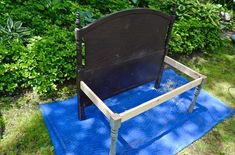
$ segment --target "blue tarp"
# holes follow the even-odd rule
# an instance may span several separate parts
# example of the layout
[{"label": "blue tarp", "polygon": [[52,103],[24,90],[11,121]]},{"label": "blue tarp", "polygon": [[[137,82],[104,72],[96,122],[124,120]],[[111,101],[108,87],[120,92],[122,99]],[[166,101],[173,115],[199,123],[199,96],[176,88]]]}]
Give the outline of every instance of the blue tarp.
[{"label": "blue tarp", "polygon": [[[225,119],[233,115],[235,111],[227,106],[219,100],[202,90],[199,96],[195,107],[193,113],[187,113],[187,110],[190,104],[194,89],[192,89],[146,112],[123,123],[120,128],[117,146],[117,153],[132,155],[175,154],[190,144],[204,135],[216,125]],[[78,120],[77,96],[63,101],[46,104],[41,104],[40,108],[50,135],[56,154],[61,155],[65,154],[70,155],[108,155],[110,144],[110,130],[109,123],[99,110],[94,105],[86,108],[86,120],[82,121]],[[159,89],[154,89],[154,82],[147,83],[143,85],[115,96],[104,101],[113,111],[119,113],[129,109],[180,86],[188,82],[187,80],[173,71],[173,70],[168,69],[164,71],[161,84]]]}]

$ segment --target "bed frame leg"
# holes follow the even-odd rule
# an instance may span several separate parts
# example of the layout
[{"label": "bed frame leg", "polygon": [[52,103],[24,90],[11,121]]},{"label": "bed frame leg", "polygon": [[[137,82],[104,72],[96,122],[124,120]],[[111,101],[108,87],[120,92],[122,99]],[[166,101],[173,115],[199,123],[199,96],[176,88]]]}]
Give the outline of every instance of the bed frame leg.
[{"label": "bed frame leg", "polygon": [[194,95],[191,103],[188,109],[188,112],[192,113],[191,112],[193,111],[198,95],[199,95],[203,85],[205,81],[204,79],[203,79],[200,85],[196,87],[195,92],[194,90]]},{"label": "bed frame leg", "polygon": [[109,155],[116,155],[116,146],[117,140],[119,129],[121,125],[121,117],[117,114],[116,113],[110,118],[111,134],[111,143]]},{"label": "bed frame leg", "polygon": [[85,118],[85,116],[84,107],[82,103],[80,103],[79,106],[79,118],[80,120],[84,120]]},{"label": "bed frame leg", "polygon": [[160,88],[160,79],[157,79],[155,82],[154,88],[156,89]]},{"label": "bed frame leg", "polygon": [[[85,107],[84,103],[82,99],[83,94],[81,93],[84,93],[80,90],[78,92],[78,99],[79,107],[78,105],[79,116],[78,116],[80,120],[84,120],[85,118]],[[79,89],[80,89],[80,85],[79,84]]]}]

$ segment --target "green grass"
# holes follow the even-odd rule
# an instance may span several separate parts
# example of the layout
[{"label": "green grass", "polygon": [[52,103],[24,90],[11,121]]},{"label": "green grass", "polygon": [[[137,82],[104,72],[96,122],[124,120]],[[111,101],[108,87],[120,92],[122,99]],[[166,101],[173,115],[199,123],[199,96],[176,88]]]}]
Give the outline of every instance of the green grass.
[{"label": "green grass", "polygon": [[[53,154],[54,152],[46,127],[38,107],[38,104],[67,98],[76,94],[74,86],[68,85],[67,86],[60,88],[57,94],[52,94],[53,98],[49,97],[40,98],[34,92],[27,92],[21,95],[12,97],[0,97],[0,103],[1,111],[5,125],[5,130],[2,138],[0,142],[0,154],[8,154],[12,155],[17,154]],[[214,53],[196,55],[187,57],[180,57],[178,60],[198,71],[208,76],[207,82],[204,87],[208,92],[217,97],[231,107],[235,108],[235,101],[228,92],[228,87],[235,87],[235,46],[231,44],[227,43],[222,47],[215,50]],[[235,151],[235,116],[217,125],[217,126],[205,136],[180,152],[179,154],[233,154]],[[235,94],[235,89],[233,89],[231,93]]]},{"label": "green grass", "polygon": [[[213,52],[215,53],[209,53],[195,56],[185,57],[180,57],[179,61],[207,76],[207,80],[204,89],[214,96],[215,96],[221,100],[229,106],[235,109],[235,99],[231,95],[235,96],[235,46],[229,43],[224,43],[226,44]],[[235,116],[232,117],[222,123],[221,123],[214,128],[208,134],[185,149],[178,154],[216,154],[220,155],[224,154],[229,155],[234,155],[235,151]],[[230,89],[230,94],[229,91],[229,87],[234,87]]]},{"label": "green grass", "polygon": [[30,92],[25,93],[22,95],[11,97],[0,97],[0,104],[1,110],[5,124],[5,130],[3,135],[3,139],[1,139],[0,144],[0,154],[7,155],[13,155],[17,154],[30,155],[35,154],[42,155],[40,154],[47,155],[54,154],[54,150],[52,145],[45,125],[41,114],[39,110],[38,104],[41,103],[51,102],[55,100],[62,100],[75,95],[75,86],[65,86],[58,91],[57,94],[53,94],[49,95],[54,97],[52,98],[48,97],[38,97],[36,93]]}]

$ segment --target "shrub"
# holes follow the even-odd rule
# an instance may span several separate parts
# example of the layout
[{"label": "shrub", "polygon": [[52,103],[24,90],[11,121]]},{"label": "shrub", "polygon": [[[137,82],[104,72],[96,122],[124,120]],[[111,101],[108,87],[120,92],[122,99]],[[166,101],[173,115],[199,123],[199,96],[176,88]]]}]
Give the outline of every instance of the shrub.
[{"label": "shrub", "polygon": [[41,37],[35,37],[31,39],[29,44],[25,47],[22,42],[14,41],[9,44],[0,43],[0,65],[0,92],[7,92],[12,93],[18,89],[25,88],[33,88],[40,94],[51,92],[56,89],[56,85],[66,80],[73,79],[75,78],[76,54],[73,33],[56,27],[50,27],[54,31],[49,31],[45,36]]},{"label": "shrub", "polygon": [[10,17],[7,19],[6,26],[4,26],[0,25],[0,41],[8,41],[8,42],[13,39],[18,39],[16,40],[20,39],[24,41],[26,41],[28,37],[30,34],[29,30],[25,27],[22,26],[23,23],[19,21],[13,22],[13,21]]},{"label": "shrub", "polygon": [[133,7],[132,6],[130,0],[85,0],[78,2],[83,5],[88,5],[97,10],[102,14],[107,14],[111,13],[125,9]]},{"label": "shrub", "polygon": [[195,18],[190,18],[186,20],[182,19],[175,23],[175,25],[173,29],[173,32],[170,44],[170,49],[171,53],[181,53],[190,54],[193,52],[200,52],[203,50],[211,51],[215,48],[219,46],[220,46],[220,29],[210,24],[201,22],[201,21]]},{"label": "shrub", "polygon": [[[16,31],[13,26],[18,27],[22,23],[13,21],[22,21],[25,27],[30,28],[31,38],[27,43],[22,39],[20,32],[16,35],[9,33],[4,33],[4,38],[11,38],[3,40],[0,44],[0,94],[7,93],[12,93],[23,88],[32,88],[40,94],[50,93],[56,89],[58,84],[71,79],[75,79],[76,57],[74,33],[76,14],[79,10],[81,14],[81,21],[83,26],[104,15],[128,8],[137,7],[149,7],[169,13],[172,6],[175,4],[177,5],[177,14],[170,44],[170,52],[173,54],[179,53],[188,54],[205,50],[210,50],[220,45],[220,19],[219,14],[221,6],[204,1],[200,2],[196,0],[169,0],[165,1],[147,0],[82,0],[84,1],[44,0],[39,1],[31,0],[17,0],[13,1],[9,0],[1,1],[0,7],[1,11],[0,25],[3,25],[1,29],[7,30],[6,22],[8,17],[12,17],[13,20],[8,19],[7,25],[10,25],[11,31]],[[26,34],[23,38],[27,38]]]},{"label": "shrub", "polygon": [[[45,0],[36,2],[32,0],[24,1],[16,1],[14,2],[5,0],[0,7],[3,11],[2,15],[6,18],[13,15],[14,19],[24,21],[25,25],[31,27],[33,39],[31,37],[29,44],[25,46],[21,39],[17,41],[15,38],[9,39],[9,42],[3,41],[0,45],[0,94],[17,92],[19,89],[26,88],[32,88],[40,94],[56,90],[56,85],[72,78],[76,78],[75,77],[76,55],[74,33],[76,14],[78,10],[91,12],[92,15],[100,16],[100,12],[88,6],[75,5],[73,2],[69,1]],[[0,19],[0,24],[4,24],[4,21]]]},{"label": "shrub", "polygon": [[227,7],[229,9],[231,9],[235,10],[235,1],[233,0],[211,0],[215,3],[217,3]]},{"label": "shrub", "polygon": [[25,80],[21,75],[20,71],[21,67],[17,63],[20,58],[21,54],[27,50],[21,41],[12,40],[11,44],[9,44],[2,42],[0,44],[0,94],[5,93],[5,92],[12,93],[16,90],[21,86],[21,84],[25,82]]},{"label": "shrub", "polygon": [[177,6],[176,19],[173,29],[172,35],[170,43],[170,51],[172,54],[177,53],[191,54],[193,52],[199,52],[205,50],[212,51],[216,47],[220,46],[220,19],[219,14],[221,9],[222,9],[220,5],[217,5],[209,3],[203,3],[198,1],[190,0],[170,0],[166,1],[161,1],[161,6],[159,2],[152,2],[150,7],[155,8],[159,8],[169,13],[169,10],[171,10],[171,7],[175,5]]},{"label": "shrub", "polygon": [[26,87],[29,86],[33,88],[40,94],[56,90],[56,84],[61,83],[72,78],[75,78],[76,54],[73,32],[71,32],[61,29],[55,27],[53,31],[49,31],[47,35],[42,37],[33,37],[27,47],[29,49],[21,53],[21,57],[18,63],[22,68],[22,77],[27,79]]}]

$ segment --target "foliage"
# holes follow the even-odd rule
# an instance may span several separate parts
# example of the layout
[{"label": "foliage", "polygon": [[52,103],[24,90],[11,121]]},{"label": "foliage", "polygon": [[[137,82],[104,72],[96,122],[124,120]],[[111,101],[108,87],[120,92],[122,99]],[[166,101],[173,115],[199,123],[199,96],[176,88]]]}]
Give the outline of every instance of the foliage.
[{"label": "foliage", "polygon": [[47,36],[43,37],[44,38],[39,37],[35,37],[31,39],[30,44],[27,45],[28,50],[21,54],[20,61],[19,59],[18,63],[22,68],[22,77],[28,80],[27,81],[26,85],[34,88],[37,92],[42,93],[50,92],[56,89],[56,85],[59,81],[61,83],[72,78],[75,79],[75,72],[76,56],[75,58],[76,52],[74,42],[72,38],[72,32],[66,31],[61,30],[56,28],[52,31],[48,32]]},{"label": "foliage", "polygon": [[[75,52],[75,42],[73,33],[75,26],[76,13],[78,10],[90,12],[90,15],[95,10],[98,17],[100,12],[87,6],[76,5],[79,3],[74,3],[70,1],[66,2],[59,0],[45,0],[36,2],[32,0],[23,1],[19,0],[13,2],[7,0],[1,3],[0,7],[3,11],[2,15],[6,18],[10,16],[17,20],[23,21],[25,26],[30,27],[31,31],[33,37],[26,42],[21,41],[24,39],[18,39],[14,38],[1,41],[0,46],[0,94],[10,93],[11,94],[17,92],[23,88],[32,88],[41,94],[55,90],[58,84],[66,80],[75,79],[75,65],[76,61]],[[8,22],[10,28],[20,27],[23,23],[19,22],[13,22],[9,17]],[[0,20],[0,24],[4,24],[5,22]]]},{"label": "foliage", "polygon": [[231,9],[235,10],[235,1],[233,0],[212,0],[212,2],[220,4],[225,6],[229,9]]},{"label": "foliage", "polygon": [[17,65],[17,62],[20,58],[21,53],[22,53],[26,51],[26,48],[21,41],[15,41],[15,40],[10,43],[12,44],[4,44],[4,42],[0,43],[0,91],[5,92],[11,93],[15,91],[23,82],[24,80],[21,75],[20,70],[20,66]]},{"label": "foliage", "polygon": [[193,52],[199,52],[205,50],[211,51],[215,48],[220,46],[220,19],[219,14],[221,9],[222,9],[220,5],[216,5],[209,3],[203,3],[198,1],[190,0],[191,1],[185,0],[170,0],[166,1],[161,1],[161,5],[157,2],[151,3],[151,8],[159,8],[167,11],[171,10],[171,7],[175,5],[177,8],[175,23],[173,28],[172,39],[171,37],[170,47],[171,53],[181,53],[190,54]]},{"label": "foliage", "polygon": [[189,54],[193,52],[200,52],[204,50],[210,51],[214,48],[220,45],[220,28],[219,21],[220,19],[218,15],[221,7],[209,2],[189,0],[169,0],[165,1],[161,0],[157,1],[153,0],[117,0],[113,1],[107,0],[82,0],[84,1],[70,0],[66,1],[62,0],[43,0],[39,1],[29,0],[17,0],[13,1],[9,0],[0,1],[0,6],[1,12],[0,25],[5,25],[1,27],[0,37],[3,38],[0,44],[0,94],[14,93],[25,88],[32,88],[40,94],[52,92],[57,89],[58,85],[68,80],[75,80],[75,62],[76,64],[75,42],[73,33],[75,26],[76,13],[79,11],[81,16],[81,25],[84,26],[105,15],[111,13],[128,8],[139,7],[147,7],[157,9],[169,13],[173,4],[177,4],[177,14],[170,44],[170,51],[172,54],[179,53]]},{"label": "foliage", "polygon": [[23,39],[21,40],[26,41],[28,37],[30,34],[29,30],[25,27],[22,26],[23,23],[19,21],[13,22],[13,21],[10,17],[7,19],[7,23],[5,27],[1,25],[0,26],[0,41],[7,41],[9,42],[10,40],[17,39]]},{"label": "foliage", "polygon": [[130,0],[130,1],[134,6],[139,7],[147,7],[149,5],[149,1],[147,0]]},{"label": "foliage", "polygon": [[128,0],[112,0],[114,1],[110,0],[85,0],[78,2],[83,5],[88,5],[97,10],[99,10],[100,13],[104,14],[108,14],[113,12],[118,11],[125,9],[130,8],[132,7],[130,1]]},{"label": "foliage", "polygon": [[14,42],[10,45],[0,45],[1,55],[0,59],[2,63],[1,62],[0,69],[0,90],[4,90],[8,92],[13,92],[18,88],[24,88],[31,87],[41,94],[46,92],[56,90],[56,83],[60,82],[60,83],[71,78],[75,78],[75,46],[73,45],[72,32],[66,31],[61,30],[55,27],[54,30],[48,32],[47,36],[43,37],[35,37],[31,39],[26,47],[22,46],[22,43]]},{"label": "foliage", "polygon": [[92,12],[88,11],[79,11],[80,15],[80,22],[82,23],[80,23],[83,28],[84,26],[89,24],[95,21],[95,18],[94,20]]}]

